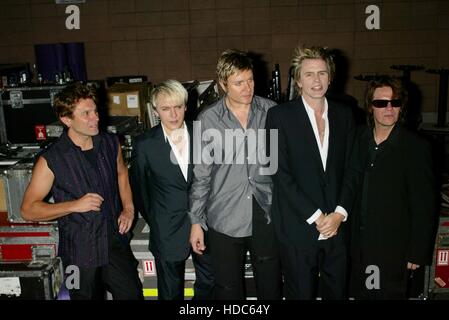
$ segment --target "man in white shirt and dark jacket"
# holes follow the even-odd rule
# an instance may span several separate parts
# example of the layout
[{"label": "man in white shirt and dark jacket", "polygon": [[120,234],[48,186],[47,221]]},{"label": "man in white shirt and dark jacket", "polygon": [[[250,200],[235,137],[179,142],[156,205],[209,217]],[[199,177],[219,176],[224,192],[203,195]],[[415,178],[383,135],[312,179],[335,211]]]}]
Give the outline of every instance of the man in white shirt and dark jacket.
[{"label": "man in white shirt and dark jacket", "polygon": [[[191,226],[188,214],[189,204],[189,190],[192,179],[192,125],[184,121],[188,93],[182,84],[175,80],[167,80],[156,86],[151,93],[150,99],[154,110],[160,118],[161,123],[147,131],[136,139],[131,160],[130,176],[135,205],[150,227],[150,241],[149,248],[155,257],[157,277],[158,299],[163,300],[184,300],[184,287],[185,263],[191,252],[189,239]],[[192,253],[196,276],[194,287],[194,299],[204,300],[213,298],[214,281],[209,255],[207,251],[203,256]]]},{"label": "man in white shirt and dark jacket", "polygon": [[[318,284],[320,288],[320,294],[323,299],[345,299],[347,258],[346,243],[343,229],[353,203],[352,189],[342,188],[346,180],[350,186],[353,180],[347,167],[352,146],[353,115],[350,107],[328,100],[325,95],[334,74],[334,62],[328,50],[320,47],[303,48],[299,47],[295,51],[292,62],[296,82],[300,94],[299,98],[271,108],[267,114],[266,129],[278,129],[278,170],[274,177],[272,215],[274,226],[279,240],[286,299],[315,299],[318,295]],[[342,190],[351,190],[347,194]]]}]

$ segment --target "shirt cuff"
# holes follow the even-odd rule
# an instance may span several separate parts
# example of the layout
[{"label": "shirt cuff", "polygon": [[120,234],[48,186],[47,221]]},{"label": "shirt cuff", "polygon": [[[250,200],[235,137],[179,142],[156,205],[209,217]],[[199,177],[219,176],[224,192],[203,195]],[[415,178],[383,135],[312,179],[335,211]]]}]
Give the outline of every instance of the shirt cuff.
[{"label": "shirt cuff", "polygon": [[189,215],[188,213],[190,219],[191,225],[196,224],[200,224],[203,229],[207,231],[208,230],[207,225],[205,220],[201,218],[199,218],[195,215],[193,215],[189,213]]},{"label": "shirt cuff", "polygon": [[313,224],[320,216],[322,213],[323,212],[319,209],[317,209],[317,211],[310,217],[306,220],[309,225]]},{"label": "shirt cuff", "polygon": [[335,210],[335,212],[342,214],[344,217],[343,222],[345,222],[347,220],[348,214],[346,210],[341,206],[337,206]]}]

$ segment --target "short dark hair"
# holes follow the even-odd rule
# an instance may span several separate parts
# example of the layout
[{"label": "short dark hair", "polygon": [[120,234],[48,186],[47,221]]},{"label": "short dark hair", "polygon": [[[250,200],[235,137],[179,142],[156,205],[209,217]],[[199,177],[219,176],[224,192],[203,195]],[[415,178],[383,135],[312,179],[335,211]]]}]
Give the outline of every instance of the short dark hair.
[{"label": "short dark hair", "polygon": [[92,99],[97,104],[96,92],[94,88],[85,84],[78,82],[68,86],[55,95],[54,102],[55,111],[58,118],[65,117],[73,118],[73,113],[79,100],[84,99]]},{"label": "short dark hair", "polygon": [[393,92],[392,99],[397,99],[401,100],[402,105],[399,117],[399,121],[402,122],[404,121],[406,115],[408,96],[407,92],[401,80],[397,78],[393,78],[392,76],[380,76],[370,81],[367,86],[365,92],[365,109],[367,117],[368,124],[373,127],[374,123],[374,118],[372,112],[372,104],[374,93],[377,88],[387,87],[391,88]]}]

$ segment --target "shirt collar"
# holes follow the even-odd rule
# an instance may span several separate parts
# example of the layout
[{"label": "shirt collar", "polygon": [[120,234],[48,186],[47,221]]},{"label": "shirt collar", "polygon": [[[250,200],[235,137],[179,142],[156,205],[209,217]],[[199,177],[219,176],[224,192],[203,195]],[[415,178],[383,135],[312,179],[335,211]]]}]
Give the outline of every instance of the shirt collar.
[{"label": "shirt collar", "polygon": [[[166,130],[164,126],[161,121],[161,126],[163,131],[164,137],[165,142],[167,142],[167,140],[169,137]],[[188,134],[187,129],[187,127],[185,121],[183,121],[182,127],[184,135],[186,136]]]},{"label": "shirt collar", "polygon": [[[65,152],[72,148],[76,149],[81,151],[81,148],[75,144],[69,136],[68,133],[68,129],[64,129],[64,130],[60,138],[60,142],[62,147],[62,150]],[[98,134],[92,137],[94,151],[97,150],[100,144],[101,140],[101,133]]]},{"label": "shirt collar", "polygon": [[[305,107],[307,113],[310,114],[314,115],[315,110],[311,107],[310,106],[302,96],[301,97],[301,98]],[[324,109],[323,113],[322,118],[327,119],[328,117],[328,102],[326,98],[325,97],[324,104]]]},{"label": "shirt collar", "polygon": [[[226,105],[226,94],[222,97],[221,102],[219,105],[220,110],[220,116],[222,119],[225,115],[229,115],[230,110]],[[263,109],[257,102],[256,95],[254,95],[250,105],[250,115],[252,112],[252,114],[256,113],[256,109],[260,109],[263,110]]]},{"label": "shirt collar", "polygon": [[[383,142],[376,146],[381,147],[386,146],[396,142],[398,136],[401,129],[401,125],[400,123],[396,123],[393,128],[388,137]],[[376,144],[374,136],[374,132],[372,128],[373,127],[369,127],[371,128],[371,135],[370,133],[371,139],[371,141],[375,146]]]}]

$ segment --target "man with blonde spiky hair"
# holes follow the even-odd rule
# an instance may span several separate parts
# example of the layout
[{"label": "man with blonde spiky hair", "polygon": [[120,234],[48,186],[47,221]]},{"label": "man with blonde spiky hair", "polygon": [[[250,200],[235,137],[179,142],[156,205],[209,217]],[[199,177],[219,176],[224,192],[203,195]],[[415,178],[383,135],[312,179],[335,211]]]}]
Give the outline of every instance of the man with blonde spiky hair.
[{"label": "man with blonde spiky hair", "polygon": [[272,212],[274,226],[280,241],[281,255],[285,286],[285,295],[287,299],[312,299],[318,296],[318,283],[321,297],[325,299],[341,299],[345,297],[346,271],[346,248],[342,222],[346,221],[353,202],[350,183],[347,192],[342,192],[344,181],[352,181],[347,169],[348,159],[352,144],[351,133],[353,126],[353,117],[349,107],[330,101],[326,98],[326,93],[333,76],[335,67],[331,56],[326,48],[318,47],[297,47],[292,60],[295,79],[300,95],[298,99],[276,106],[268,111],[266,129],[278,129],[278,170],[273,179],[274,183]]}]

